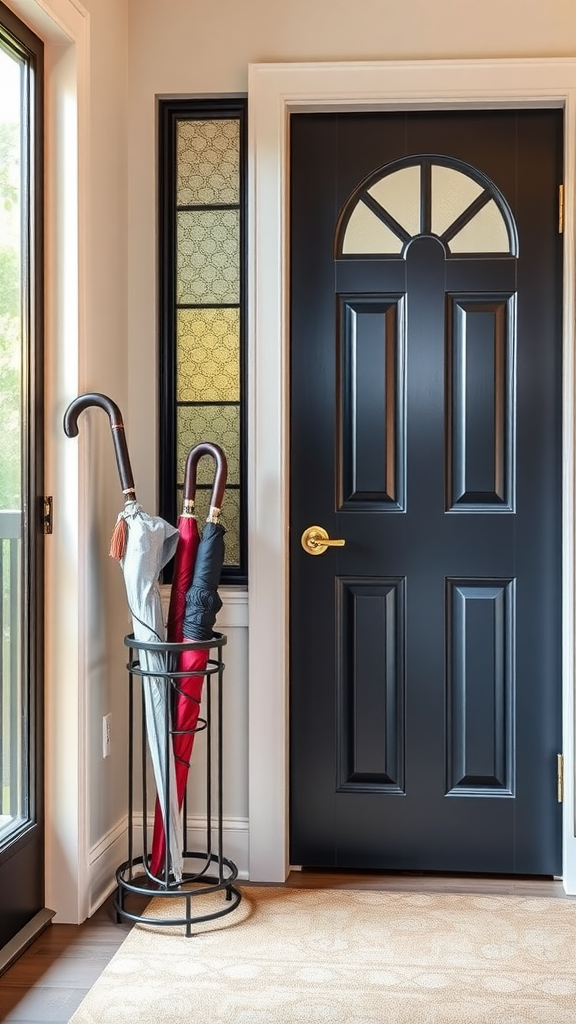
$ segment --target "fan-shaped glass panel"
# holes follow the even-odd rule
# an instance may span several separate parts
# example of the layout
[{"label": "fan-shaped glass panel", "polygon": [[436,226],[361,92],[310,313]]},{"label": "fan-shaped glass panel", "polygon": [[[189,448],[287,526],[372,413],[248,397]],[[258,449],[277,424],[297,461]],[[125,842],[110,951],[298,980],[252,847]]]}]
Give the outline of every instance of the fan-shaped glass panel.
[{"label": "fan-shaped glass panel", "polygon": [[482,252],[499,253],[510,252],[510,243],[507,228],[502,214],[494,200],[490,200],[462,229],[449,243],[451,253],[478,253]]},{"label": "fan-shaped glass panel", "polygon": [[434,234],[441,236],[468,207],[484,190],[482,186],[472,178],[458,170],[440,165],[431,165],[431,229]]},{"label": "fan-shaped glass panel", "polygon": [[[482,253],[509,253],[513,251],[508,224],[496,190],[470,168],[471,174],[457,167],[435,162],[429,157],[414,158],[412,163],[382,176],[358,196],[345,228],[342,244],[342,255],[397,255],[402,253],[408,240],[422,234],[424,228],[448,245],[450,255]],[[371,208],[375,200],[382,212],[380,216]],[[460,222],[465,220],[465,224],[453,235]],[[429,188],[424,186],[429,171]],[[393,221],[397,226],[397,236]]]},{"label": "fan-shaped glass panel", "polygon": [[420,230],[420,206],[421,172],[420,164],[398,170],[382,178],[368,189],[369,194],[412,236],[419,234]]},{"label": "fan-shaped glass panel", "polygon": [[402,240],[384,224],[361,200],[353,211],[345,231],[342,249],[343,255],[362,254],[400,254],[402,249]]}]

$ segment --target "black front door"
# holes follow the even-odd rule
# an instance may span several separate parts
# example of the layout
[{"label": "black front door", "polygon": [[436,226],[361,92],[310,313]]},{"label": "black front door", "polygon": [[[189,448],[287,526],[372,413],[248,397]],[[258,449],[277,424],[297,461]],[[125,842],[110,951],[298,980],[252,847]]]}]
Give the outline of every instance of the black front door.
[{"label": "black front door", "polygon": [[[560,749],[561,335],[560,322],[561,239],[558,233],[558,194],[562,165],[562,115],[557,110],[521,111],[298,115],[292,117],[291,218],[291,863],[311,866],[553,874],[561,870],[561,817],[556,784],[557,753]],[[301,534],[311,525],[346,543],[319,551],[316,532],[305,550]]]}]

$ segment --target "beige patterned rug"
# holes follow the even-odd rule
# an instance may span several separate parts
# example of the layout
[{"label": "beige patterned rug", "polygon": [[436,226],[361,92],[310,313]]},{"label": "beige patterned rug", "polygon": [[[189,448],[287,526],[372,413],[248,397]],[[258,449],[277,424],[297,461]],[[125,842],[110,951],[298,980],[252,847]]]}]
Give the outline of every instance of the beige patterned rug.
[{"label": "beige patterned rug", "polygon": [[134,928],[70,1021],[74,1024],[299,1024],[576,1024],[576,901],[510,896],[373,892],[362,890],[326,890],[244,887],[242,902],[230,916],[205,925],[191,938],[147,925]]}]

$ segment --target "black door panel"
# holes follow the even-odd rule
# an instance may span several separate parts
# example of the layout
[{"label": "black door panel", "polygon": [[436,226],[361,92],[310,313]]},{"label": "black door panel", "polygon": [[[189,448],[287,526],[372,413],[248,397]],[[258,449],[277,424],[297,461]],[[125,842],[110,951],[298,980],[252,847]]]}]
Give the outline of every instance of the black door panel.
[{"label": "black door panel", "polygon": [[[557,193],[562,167],[562,116],[557,110],[449,113],[295,115],[292,119],[291,272],[291,862],[313,866],[554,874],[561,869],[561,819],[555,786],[556,754],[560,749],[561,350],[560,316],[561,249],[557,232]],[[432,164],[436,153],[445,166],[470,163],[480,182],[492,182],[514,225],[510,250],[459,252],[457,243],[431,236],[436,171],[421,171],[422,226],[401,252],[338,254],[338,225],[347,224],[346,202],[377,169],[415,155]],[[347,542],[314,558],[303,551],[299,536],[314,523]],[[379,210],[370,192],[365,208]]]}]

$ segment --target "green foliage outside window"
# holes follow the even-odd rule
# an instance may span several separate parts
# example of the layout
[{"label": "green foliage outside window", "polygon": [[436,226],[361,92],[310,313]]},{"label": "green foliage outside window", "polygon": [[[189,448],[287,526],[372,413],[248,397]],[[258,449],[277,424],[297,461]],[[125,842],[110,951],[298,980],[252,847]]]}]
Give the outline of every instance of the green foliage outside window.
[{"label": "green foliage outside window", "polygon": [[0,509],[19,509],[21,488],[20,469],[21,338],[21,315],[20,214],[19,193],[16,183],[19,173],[20,154],[18,124],[0,123],[0,422],[2,426],[2,445],[0,451]]}]

